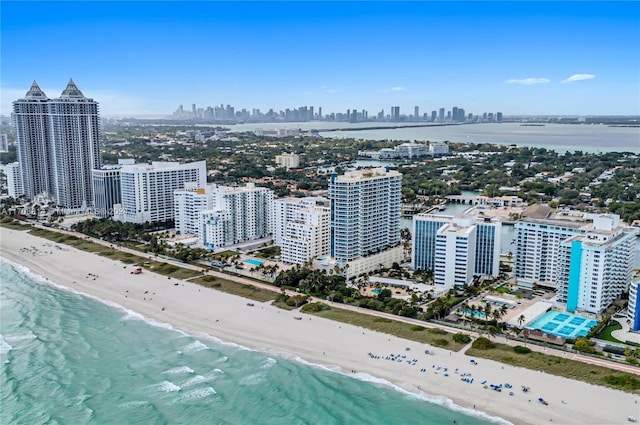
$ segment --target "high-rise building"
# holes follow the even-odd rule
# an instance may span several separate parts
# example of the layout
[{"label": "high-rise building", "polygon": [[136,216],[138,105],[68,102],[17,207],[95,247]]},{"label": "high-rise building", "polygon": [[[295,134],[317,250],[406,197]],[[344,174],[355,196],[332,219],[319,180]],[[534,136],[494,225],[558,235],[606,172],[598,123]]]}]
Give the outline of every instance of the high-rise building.
[{"label": "high-rise building", "polygon": [[70,209],[83,209],[93,205],[93,187],[92,170],[101,167],[100,142],[100,122],[97,102],[84,96],[71,79],[59,98],[49,99],[35,81],[24,98],[13,101],[13,117],[16,130],[16,142],[25,195],[30,199],[42,193],[50,194],[58,206]]},{"label": "high-rise building", "polygon": [[434,122],[437,120],[437,111],[433,110],[431,113],[431,121]]},{"label": "high-rise building", "polygon": [[330,228],[331,245],[329,254],[341,265],[349,264],[348,274],[354,276],[377,269],[380,263],[387,266],[402,260],[402,248],[400,244],[400,208],[402,175],[396,171],[383,168],[365,170],[349,171],[342,175],[332,175],[329,184],[329,194],[331,215]]},{"label": "high-rise building", "polygon": [[147,164],[123,165],[120,171],[122,204],[114,205],[114,219],[119,221],[137,223],[170,221],[174,219],[174,190],[185,188],[185,183],[195,182],[198,187],[204,187],[206,183],[206,161],[201,161],[183,164],[172,162],[154,162]]},{"label": "high-rise building", "polygon": [[496,121],[498,122],[502,122],[503,116],[502,112],[497,112],[496,117]]},{"label": "high-rise building", "polygon": [[521,286],[531,288],[535,285],[541,285],[555,288],[559,278],[557,262],[560,251],[560,243],[572,236],[582,232],[581,228],[585,226],[586,222],[574,222],[566,220],[554,220],[525,218],[514,225],[514,265],[513,272],[516,283]]},{"label": "high-rise building", "polygon": [[8,152],[8,138],[7,134],[0,134],[0,153]]},{"label": "high-rise building", "polygon": [[627,318],[630,323],[631,329],[636,332],[640,331],[640,279],[635,279],[631,284],[629,288],[629,296],[627,312]]},{"label": "high-rise building", "polygon": [[608,214],[588,217],[593,222],[526,218],[517,222],[515,227],[514,277],[518,285],[529,287],[536,285],[557,288],[557,301],[569,311],[577,310],[597,314],[610,305],[611,301],[621,294],[630,285],[637,229],[620,225],[619,216]]},{"label": "high-rise building", "polygon": [[135,163],[134,159],[119,159],[117,165],[105,165],[101,168],[92,170],[94,191],[94,216],[102,218],[111,217],[114,215],[114,206],[122,203],[121,196],[120,170],[123,165],[131,165]]},{"label": "high-rise building", "polygon": [[8,194],[12,198],[16,199],[24,194],[22,183],[20,164],[17,162],[7,164],[4,168],[4,171],[7,178]]},{"label": "high-rise building", "polygon": [[445,108],[440,108],[439,110],[438,117],[438,121],[440,122],[444,122],[445,120]]},{"label": "high-rise building", "polygon": [[398,106],[392,106],[391,109],[391,121],[397,122],[400,121],[400,107]]},{"label": "high-rise building", "polygon": [[325,198],[311,197],[307,198],[284,198],[273,200],[273,234],[274,244],[281,247],[281,258],[285,263],[296,264],[301,264],[317,257],[329,254],[329,221],[330,213],[328,202]]},{"label": "high-rise building", "polygon": [[280,155],[276,155],[275,161],[278,166],[283,167],[289,169],[294,168],[298,168],[300,165],[300,160],[298,155],[294,153],[285,153]]},{"label": "high-rise building", "polygon": [[452,109],[452,113],[451,120],[455,122],[459,121],[458,120],[458,107],[453,107]]},{"label": "high-rise building", "polygon": [[477,228],[473,225],[474,217],[455,217],[448,223],[439,228],[436,233],[434,275],[434,285],[449,289],[455,286],[462,286],[472,282],[474,273],[476,248],[476,232]]},{"label": "high-rise building", "polygon": [[213,199],[210,193],[206,192],[207,187],[201,187],[192,182],[190,183],[185,183],[184,188],[175,190],[174,193],[174,215],[175,229],[183,235],[194,235],[201,238],[200,212],[213,209]]},{"label": "high-rise building", "polygon": [[614,215],[601,215],[594,218],[593,224],[583,233],[575,235],[561,242],[558,260],[558,270],[557,301],[565,305],[568,312],[576,311],[599,314],[628,289],[632,277],[637,229],[619,226],[619,217]]},{"label": "high-rise building", "polygon": [[415,106],[414,109],[414,121],[418,121],[420,120],[419,111],[419,106]]},{"label": "high-rise building", "polygon": [[207,249],[217,249],[221,247],[249,240],[253,240],[267,237],[272,229],[272,206],[274,194],[272,190],[262,187],[256,187],[254,183],[249,183],[243,187],[232,187],[212,185],[207,186],[206,192],[211,193],[212,201],[212,209],[201,211],[199,221],[201,228],[199,235],[202,243]]},{"label": "high-rise building", "polygon": [[417,270],[434,270],[434,283],[451,289],[454,285],[462,285],[471,281],[474,275],[496,278],[499,274],[500,239],[501,223],[498,219],[493,219],[464,214],[452,216],[427,214],[421,214],[414,216],[413,222],[412,255],[412,267]]}]

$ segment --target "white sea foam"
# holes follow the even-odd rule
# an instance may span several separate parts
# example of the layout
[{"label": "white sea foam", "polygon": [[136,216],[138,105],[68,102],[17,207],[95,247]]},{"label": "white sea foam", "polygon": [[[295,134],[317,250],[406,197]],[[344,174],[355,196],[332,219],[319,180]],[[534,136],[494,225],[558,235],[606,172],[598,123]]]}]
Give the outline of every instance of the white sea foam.
[{"label": "white sea foam", "polygon": [[268,369],[274,366],[277,362],[275,359],[268,357],[262,363],[260,367],[262,369]]},{"label": "white sea foam", "polygon": [[244,377],[240,379],[239,384],[248,386],[251,385],[257,385],[263,382],[265,378],[265,377],[264,373],[259,372],[261,373],[255,373]]},{"label": "white sea foam", "polygon": [[26,334],[9,336],[4,337],[5,341],[11,341],[11,342],[27,340],[35,339],[38,337],[30,331]]},{"label": "white sea foam", "polygon": [[473,409],[460,406],[456,404],[450,399],[444,396],[439,396],[427,394],[423,392],[417,393],[408,390],[385,379],[376,377],[366,373],[359,372],[354,374],[344,375],[357,379],[361,381],[384,386],[389,387],[408,396],[424,400],[431,403],[436,404],[466,415],[480,418],[495,423],[503,425],[513,425],[512,423],[502,418],[489,415],[483,412]]},{"label": "white sea foam", "polygon": [[131,401],[120,404],[120,407],[125,408],[133,408],[138,407],[149,403],[146,401],[139,400],[137,401]]},{"label": "white sea foam", "polygon": [[197,389],[184,393],[180,398],[180,400],[194,400],[201,399],[210,395],[216,394],[215,389],[211,387],[206,387],[201,389]]},{"label": "white sea foam", "polygon": [[170,374],[189,374],[194,373],[194,370],[187,366],[183,366],[174,368],[171,369],[163,372],[163,373]]},{"label": "white sea foam", "polygon": [[0,335],[0,354],[5,354],[14,348],[9,344],[7,343],[2,335]]},{"label": "white sea foam", "polygon": [[155,385],[155,388],[159,390],[159,391],[168,392],[166,393],[180,391],[181,389],[182,388],[169,381],[164,381],[160,383]]},{"label": "white sea foam", "polygon": [[209,347],[198,340],[197,340],[183,348],[182,352],[196,352],[209,349]]},{"label": "white sea foam", "polygon": [[215,370],[214,368],[214,373],[219,374],[224,374],[224,371],[220,369],[216,368]]},{"label": "white sea foam", "polygon": [[199,384],[200,383],[208,381],[208,380],[205,376],[199,375],[197,375],[187,380],[180,385],[182,389],[183,388]]}]

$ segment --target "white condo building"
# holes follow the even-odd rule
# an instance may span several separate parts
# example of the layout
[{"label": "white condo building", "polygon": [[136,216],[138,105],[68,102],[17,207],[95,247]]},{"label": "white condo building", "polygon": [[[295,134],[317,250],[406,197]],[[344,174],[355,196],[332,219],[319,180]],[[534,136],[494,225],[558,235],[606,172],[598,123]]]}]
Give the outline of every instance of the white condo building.
[{"label": "white condo building", "polygon": [[185,183],[194,183],[199,187],[204,187],[206,183],[206,161],[201,161],[185,164],[170,162],[155,162],[148,164],[123,165],[120,172],[122,204],[114,205],[114,219],[119,221],[137,223],[170,221],[174,219],[174,191],[185,187]]},{"label": "white condo building", "polygon": [[183,234],[196,235],[204,247],[211,250],[216,250],[222,247],[252,240],[268,237],[272,227],[271,223],[273,192],[269,188],[257,187],[252,182],[243,187],[233,187],[210,185],[186,184],[184,188],[179,189],[174,192],[175,227]]},{"label": "white condo building", "polygon": [[12,198],[16,199],[24,194],[22,182],[21,171],[19,162],[8,163],[4,168],[4,171],[7,178],[8,194]]},{"label": "white condo building", "polygon": [[564,220],[553,220],[545,219],[525,218],[514,225],[514,262],[513,273],[517,285],[533,289],[534,284],[548,287],[555,288],[559,279],[558,259],[560,254],[560,246],[561,242],[577,234],[583,233],[587,223]]},{"label": "white condo building", "polygon": [[13,102],[13,119],[16,130],[16,142],[24,193],[30,200],[43,193],[51,195],[59,206],[70,209],[84,209],[93,205],[93,187],[92,170],[101,167],[99,114],[97,102],[84,96],[71,79],[59,98],[49,99],[34,81],[26,96]]},{"label": "white condo building", "polygon": [[276,155],[275,161],[278,166],[283,167],[288,169],[293,168],[298,168],[300,165],[300,160],[298,155],[294,153],[284,153],[286,154]]},{"label": "white condo building", "polygon": [[593,224],[583,233],[575,235],[561,242],[558,263],[559,276],[557,288],[557,301],[565,305],[568,312],[579,311],[598,315],[624,292],[628,290],[632,277],[636,237],[639,230],[629,227],[620,227],[618,215],[602,215],[594,218]]},{"label": "white condo building", "polygon": [[444,225],[436,231],[435,249],[434,284],[449,289],[455,286],[461,286],[472,282],[475,269],[476,245],[476,234],[475,217],[471,216],[453,217],[452,222]]},{"label": "white condo building", "polygon": [[434,283],[449,288],[470,283],[475,275],[496,278],[499,274],[499,269],[501,230],[502,223],[499,219],[466,214],[452,216],[429,214],[418,214],[413,218],[412,247],[412,268],[419,270],[434,270]]},{"label": "white condo building", "polygon": [[210,193],[206,193],[206,187],[199,187],[194,183],[186,183],[184,189],[178,189],[174,191],[174,215],[175,229],[183,235],[193,235],[200,237],[201,235],[200,212],[213,209],[213,198]]},{"label": "white condo building", "polygon": [[274,244],[281,247],[281,258],[283,262],[291,264],[302,264],[312,259],[329,254],[329,223],[330,211],[327,199],[319,197],[299,198],[290,197],[273,200],[273,228],[272,232]]},{"label": "white condo building", "polygon": [[313,265],[323,268],[330,263],[336,263],[348,278],[378,269],[382,265],[389,268],[394,262],[402,262],[403,251],[400,245],[400,208],[402,175],[396,171],[382,168],[363,170],[349,171],[342,175],[332,174],[329,184],[329,193],[331,217],[330,222],[330,252],[331,260],[323,259]]}]

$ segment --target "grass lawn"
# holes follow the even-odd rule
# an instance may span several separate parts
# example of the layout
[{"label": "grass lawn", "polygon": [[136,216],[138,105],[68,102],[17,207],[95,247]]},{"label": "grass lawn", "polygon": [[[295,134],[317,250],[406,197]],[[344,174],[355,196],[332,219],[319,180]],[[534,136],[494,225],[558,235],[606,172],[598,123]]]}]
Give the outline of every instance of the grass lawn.
[{"label": "grass lawn", "polygon": [[624,342],[617,339],[612,336],[612,332],[616,330],[622,329],[622,325],[620,323],[616,322],[614,324],[606,326],[602,330],[599,334],[595,336],[595,338],[618,343],[624,343]]},{"label": "grass lawn", "polygon": [[279,294],[275,292],[262,289],[251,285],[247,285],[213,276],[204,276],[191,280],[195,283],[224,292],[255,300],[261,302],[275,300]]},{"label": "grass lawn", "polygon": [[6,221],[0,221],[0,226],[10,229],[15,230],[26,230],[31,229],[31,225],[25,224],[22,223],[17,220],[8,220]]},{"label": "grass lawn", "polygon": [[496,348],[485,350],[471,348],[464,353],[469,356],[489,359],[516,366],[534,370],[541,370],[550,374],[587,382],[592,384],[610,387],[629,392],[640,393],[640,377],[627,373],[619,372],[608,368],[536,352],[525,354],[516,354],[511,346],[496,343]]},{"label": "grass lawn", "polygon": [[308,312],[311,314],[340,322],[346,323],[410,340],[441,347],[454,351],[458,351],[466,344],[456,343],[453,339],[453,333],[448,332],[438,329],[424,327],[384,318],[377,317],[357,312],[331,307],[330,309],[317,312]]},{"label": "grass lawn", "polygon": [[148,264],[148,270],[159,274],[178,279],[189,279],[203,275],[200,272],[193,270],[180,267],[175,265],[162,262],[153,261]]}]

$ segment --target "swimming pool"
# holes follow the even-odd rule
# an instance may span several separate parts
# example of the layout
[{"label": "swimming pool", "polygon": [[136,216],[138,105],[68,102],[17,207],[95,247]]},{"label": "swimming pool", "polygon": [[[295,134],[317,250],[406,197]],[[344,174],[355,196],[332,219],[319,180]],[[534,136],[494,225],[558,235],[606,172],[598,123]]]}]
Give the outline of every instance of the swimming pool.
[{"label": "swimming pool", "polygon": [[485,318],[485,313],[481,311],[473,311],[469,309],[465,309],[467,310],[460,310],[465,316],[469,316],[473,315],[474,318],[484,320]]},{"label": "swimming pool", "polygon": [[380,290],[376,289],[372,289],[371,291],[373,294],[378,295],[380,294]]},{"label": "swimming pool", "polygon": [[252,259],[247,259],[243,260],[245,263],[256,266],[263,265],[264,263],[263,261]]},{"label": "swimming pool", "polygon": [[550,311],[545,313],[526,325],[526,329],[536,330],[540,330],[545,333],[566,338],[575,338],[579,336],[586,336],[591,328],[597,324],[596,320],[576,316],[572,314],[554,311]]}]

